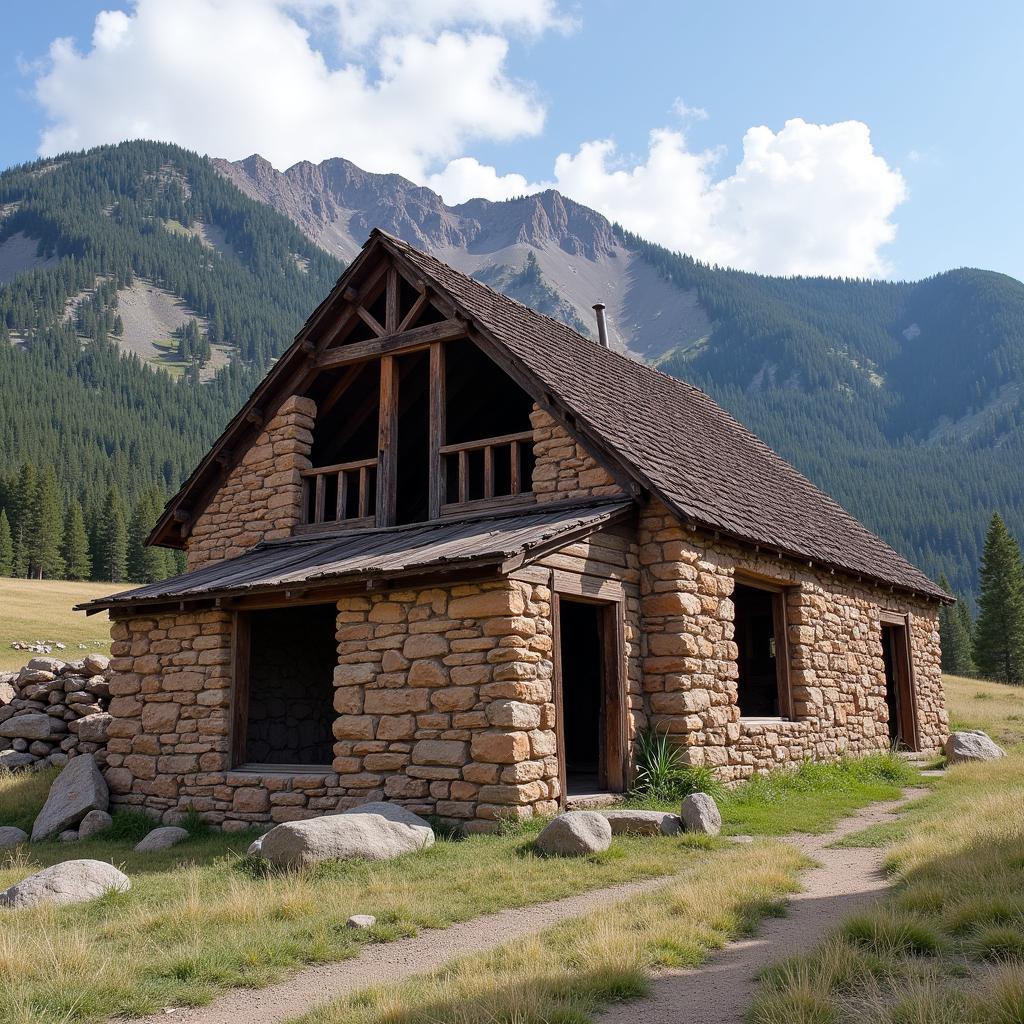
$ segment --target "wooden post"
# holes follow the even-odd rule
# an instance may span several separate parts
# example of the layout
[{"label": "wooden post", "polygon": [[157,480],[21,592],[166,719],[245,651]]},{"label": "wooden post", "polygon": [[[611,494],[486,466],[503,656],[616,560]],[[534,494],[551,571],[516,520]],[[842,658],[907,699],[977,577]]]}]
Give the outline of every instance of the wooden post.
[{"label": "wooden post", "polygon": [[428,517],[432,520],[440,517],[442,507],[446,501],[446,485],[445,462],[440,450],[445,441],[446,429],[446,391],[445,350],[443,344],[435,343],[430,346],[429,369],[429,504]]},{"label": "wooden post", "polygon": [[396,270],[393,266],[388,270],[386,282],[385,315],[385,329],[388,334],[394,334],[398,331],[399,321],[399,278]]},{"label": "wooden post", "polygon": [[398,358],[386,354],[380,361],[380,393],[376,515],[376,525],[385,527],[395,525],[397,496],[397,448],[399,385]]},{"label": "wooden post", "polygon": [[250,619],[246,613],[235,612],[233,616],[232,669],[233,694],[232,735],[232,768],[246,762],[250,679]]}]

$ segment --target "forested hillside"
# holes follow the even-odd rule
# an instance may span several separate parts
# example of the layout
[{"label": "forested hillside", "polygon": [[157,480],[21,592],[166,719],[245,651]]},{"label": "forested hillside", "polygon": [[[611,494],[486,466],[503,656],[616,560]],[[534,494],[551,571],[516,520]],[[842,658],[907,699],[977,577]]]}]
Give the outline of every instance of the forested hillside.
[{"label": "forested hillside", "polygon": [[827,491],[937,579],[944,572],[960,594],[971,594],[991,511],[1000,510],[1012,532],[1024,536],[1024,284],[1002,275],[960,269],[917,283],[768,277],[707,266],[614,228],[600,215],[554,193],[502,203],[474,202],[455,208],[397,176],[368,175],[343,160],[299,166],[282,176],[256,157],[236,165],[207,160],[170,145],[135,142],[18,167],[0,174],[0,510],[0,571],[143,578],[173,570],[173,557],[142,552],[141,541],[160,504],[180,483],[343,268],[321,245],[352,249],[351,226],[375,219],[516,297],[586,332],[591,301],[608,300],[613,334],[625,345],[638,336],[663,370],[698,383]]},{"label": "forested hillside", "polygon": [[[16,545],[21,531],[39,532],[27,522],[40,497],[25,494],[19,481],[26,463],[41,477],[52,467],[64,516],[75,502],[83,509],[96,578],[125,577],[124,552],[102,553],[120,514],[128,522],[174,491],[342,270],[340,263],[310,242],[286,218],[240,194],[203,159],[170,145],[132,143],[9,170],[0,176],[0,243],[20,235],[35,241],[40,265],[15,276],[0,288],[0,507],[6,507]],[[201,385],[198,358],[177,375],[155,369],[118,346],[118,297],[141,279],[181,299],[206,326],[207,339],[241,355]],[[198,223],[215,228],[220,249],[179,228]]]}]

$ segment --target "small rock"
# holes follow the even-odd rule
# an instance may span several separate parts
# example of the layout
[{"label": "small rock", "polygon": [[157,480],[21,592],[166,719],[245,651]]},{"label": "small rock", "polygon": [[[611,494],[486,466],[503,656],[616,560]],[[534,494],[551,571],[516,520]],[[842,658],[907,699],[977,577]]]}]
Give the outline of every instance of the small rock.
[{"label": "small rock", "polygon": [[81,822],[78,832],[80,838],[84,839],[103,831],[111,826],[113,822],[112,816],[104,810],[92,810],[85,815]]},{"label": "small rock", "polygon": [[127,876],[109,864],[95,860],[82,859],[65,861],[51,866],[29,876],[0,894],[0,905],[17,908],[48,904],[60,905],[87,901],[99,898],[110,891],[127,891],[131,884]]},{"label": "small rock", "polygon": [[682,830],[682,824],[678,816],[667,812],[640,810],[617,809],[598,812],[608,820],[613,835],[627,834],[646,835],[678,835]]},{"label": "small rock", "polygon": [[28,840],[28,834],[20,828],[9,826],[4,826],[0,828],[0,850],[12,848]]},{"label": "small rock", "polygon": [[78,842],[80,838],[79,832],[73,828],[60,832],[58,839],[60,842],[65,843]]},{"label": "small rock", "polygon": [[73,825],[77,825],[90,810],[106,810],[109,803],[109,793],[107,785],[99,771],[92,756],[82,755],[69,760],[51,787],[48,797],[33,826],[32,841],[38,841],[47,838]]},{"label": "small rock", "polygon": [[91,653],[86,655],[82,662],[85,674],[92,676],[101,675],[107,671],[111,659],[106,655],[98,653]]},{"label": "small rock", "polygon": [[155,852],[171,848],[189,837],[190,833],[186,829],[176,826],[163,826],[155,829],[146,835],[135,847],[135,852]]},{"label": "small rock", "polygon": [[0,751],[0,769],[10,770],[14,770],[27,767],[35,763],[36,759],[34,756],[26,752],[21,752],[13,750],[8,750]]},{"label": "small rock", "polygon": [[597,811],[568,811],[552,819],[537,837],[536,846],[543,854],[563,856],[582,856],[607,850],[611,842],[612,830],[607,818]]},{"label": "small rock", "polygon": [[376,922],[376,917],[372,915],[360,914],[350,916],[346,923],[346,927],[354,929],[367,929],[373,927]]},{"label": "small rock", "polygon": [[32,670],[42,670],[56,675],[60,674],[66,663],[60,659],[48,657],[37,657],[32,659],[27,663],[26,668]]},{"label": "small rock", "polygon": [[720,813],[715,800],[707,793],[695,793],[689,795],[682,801],[681,810],[681,816],[685,830],[689,832],[701,833],[714,836],[720,833],[722,821]]},{"label": "small rock", "polygon": [[4,681],[0,683],[0,705],[7,705],[16,698],[17,692],[11,682]]},{"label": "small rock", "polygon": [[1006,756],[1006,752],[984,732],[979,730],[953,732],[947,740],[944,749],[949,765],[966,762],[984,762],[996,760]]}]

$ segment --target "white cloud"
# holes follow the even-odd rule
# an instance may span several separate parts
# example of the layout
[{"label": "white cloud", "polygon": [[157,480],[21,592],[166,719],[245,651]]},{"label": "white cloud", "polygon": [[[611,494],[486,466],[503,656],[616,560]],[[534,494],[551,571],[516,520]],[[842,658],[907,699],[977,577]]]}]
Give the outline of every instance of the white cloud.
[{"label": "white cloud", "polygon": [[575,154],[563,153],[555,160],[553,182],[529,187],[520,175],[501,175],[473,160],[464,160],[427,180],[453,203],[477,194],[493,199],[550,186],[596,209],[641,236],[710,262],[769,273],[880,276],[889,270],[881,250],[896,236],[891,215],[908,194],[902,175],[873,150],[868,127],[859,121],[820,125],[793,118],[777,133],[766,127],[749,128],[743,139],[743,158],[729,175],[715,177],[723,156],[720,150],[690,151],[684,133],[663,128],[650,133],[648,151],[641,160],[623,161],[611,139],[585,142]]},{"label": "white cloud", "polygon": [[688,105],[681,97],[677,97],[674,102],[672,108],[673,113],[682,120],[707,120],[709,115],[706,109],[702,107]]},{"label": "white cloud", "polygon": [[[499,27],[536,33],[559,24],[550,1],[528,0],[523,5],[495,0],[473,0],[462,9],[444,0],[374,4],[320,0],[138,0],[132,12],[104,11],[96,17],[91,49],[81,54],[69,38],[51,43],[48,66],[35,82],[35,93],[49,120],[38,147],[42,155],[136,137],[170,140],[204,152],[236,158],[258,151],[280,168],[300,160],[343,155],[370,170],[396,172],[422,179],[429,168],[457,156],[474,140],[510,140],[541,131],[545,109],[528,87],[509,78],[505,69],[508,40],[485,29]],[[300,19],[302,11],[334,16],[350,43],[375,39],[372,51],[333,68],[311,42],[309,26]]]},{"label": "white cloud", "polygon": [[482,164],[472,157],[461,157],[452,161],[439,173],[428,176],[423,183],[442,196],[448,205],[456,205],[471,198],[484,198],[495,201],[508,199],[518,195],[532,194],[554,186],[552,183],[530,183],[526,177],[517,173],[501,175],[493,167]]}]

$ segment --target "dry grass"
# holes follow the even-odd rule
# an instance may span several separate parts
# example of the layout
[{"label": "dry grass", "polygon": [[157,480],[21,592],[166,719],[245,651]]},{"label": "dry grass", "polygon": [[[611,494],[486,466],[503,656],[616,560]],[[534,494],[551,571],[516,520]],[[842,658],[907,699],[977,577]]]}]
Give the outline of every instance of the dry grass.
[{"label": "dry grass", "polygon": [[[781,964],[766,974],[760,995],[751,1012],[751,1024],[1019,1024],[1024,1015],[1024,747],[1015,746],[1006,759],[992,763],[954,766],[926,798],[910,806],[896,825],[868,831],[859,840],[870,845],[892,844],[885,864],[897,880],[890,897],[876,909],[844,923],[837,933],[811,954]],[[1000,685],[953,678],[947,681],[950,709],[957,727],[984,728],[1007,745],[1022,740],[1017,717],[1022,706],[1020,692]]]},{"label": "dry grass", "polygon": [[87,617],[84,613],[71,610],[75,604],[122,590],[130,589],[131,584],[14,579],[0,577],[0,672],[20,668],[33,656],[30,652],[14,650],[9,647],[12,641],[56,640],[67,644],[67,651],[54,653],[73,661],[87,652],[78,649],[78,644],[84,643],[89,651],[109,652],[109,620],[105,613]]},{"label": "dry grass", "polygon": [[793,890],[801,857],[790,846],[764,843],[754,847],[720,849],[692,864],[682,875],[655,893],[555,926],[535,936],[488,952],[456,960],[436,973],[413,978],[404,983],[373,988],[315,1010],[301,1018],[301,1024],[496,1024],[578,1024],[591,1020],[593,1013],[613,1000],[639,996],[646,991],[649,975],[656,967],[693,967],[734,937],[750,932],[763,916],[779,912],[781,898]]}]

